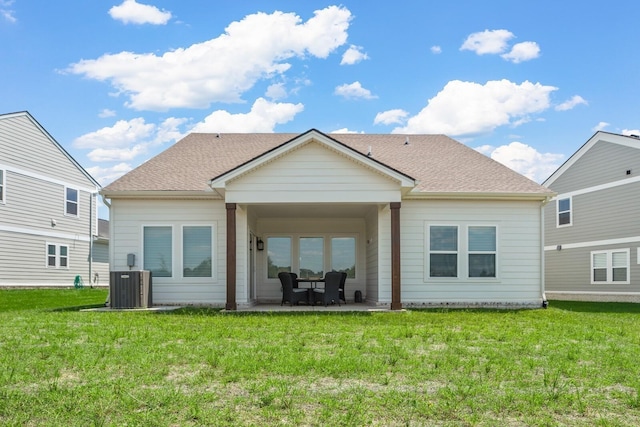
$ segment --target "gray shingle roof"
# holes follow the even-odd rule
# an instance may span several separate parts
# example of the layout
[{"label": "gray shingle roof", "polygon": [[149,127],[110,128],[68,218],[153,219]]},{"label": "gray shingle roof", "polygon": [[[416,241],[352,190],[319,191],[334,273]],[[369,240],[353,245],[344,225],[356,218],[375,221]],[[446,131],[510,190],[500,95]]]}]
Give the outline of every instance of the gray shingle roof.
[{"label": "gray shingle roof", "polygon": [[[371,149],[373,159],[417,180],[417,186],[414,192],[433,193],[487,193],[537,195],[545,196],[553,195],[551,191],[480,153],[444,135],[356,134],[329,134],[328,136],[364,155]],[[228,133],[222,134],[192,133],[169,148],[106,187],[103,192],[111,196],[119,192],[158,191],[211,191],[208,185],[209,181],[233,169],[298,136],[292,133],[274,133],[254,134]]]}]

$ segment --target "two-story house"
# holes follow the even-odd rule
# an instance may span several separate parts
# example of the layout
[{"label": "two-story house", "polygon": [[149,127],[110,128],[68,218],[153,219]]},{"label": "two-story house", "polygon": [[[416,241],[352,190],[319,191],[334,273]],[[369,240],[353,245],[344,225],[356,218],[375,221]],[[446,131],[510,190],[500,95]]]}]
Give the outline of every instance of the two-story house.
[{"label": "two-story house", "polygon": [[108,285],[108,237],[98,235],[97,196],[100,186],[66,150],[26,111],[0,115],[0,286],[73,286],[77,276],[81,277],[85,285],[92,283]]},{"label": "two-story house", "polygon": [[545,209],[545,272],[546,294],[548,299],[562,299],[608,301],[640,301],[640,221],[637,216],[640,205],[640,138],[633,136],[627,136],[598,131],[553,174],[542,184],[558,194]]}]

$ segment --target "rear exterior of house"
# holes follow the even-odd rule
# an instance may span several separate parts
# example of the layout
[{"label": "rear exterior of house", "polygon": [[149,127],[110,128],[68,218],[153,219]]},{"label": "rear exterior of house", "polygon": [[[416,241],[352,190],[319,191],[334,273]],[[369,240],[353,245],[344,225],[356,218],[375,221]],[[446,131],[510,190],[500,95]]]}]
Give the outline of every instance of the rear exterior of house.
[{"label": "rear exterior of house", "polygon": [[545,253],[547,297],[555,299],[604,301],[629,301],[640,302],[640,222],[636,216],[640,205],[640,140],[636,137],[601,132],[597,132],[563,165],[543,184],[558,194],[546,208],[545,217]]},{"label": "rear exterior of house", "polygon": [[[0,216],[0,286],[25,286],[29,287],[50,286],[73,286],[76,276],[80,275],[88,285],[96,274],[104,278],[108,277],[108,260],[105,256],[96,257],[93,251],[95,237],[98,233],[96,198],[100,186],[40,125],[28,112],[0,115]],[[104,246],[109,244],[107,237],[98,244],[105,251]]]},{"label": "rear exterior of house", "polygon": [[113,270],[150,270],[153,275],[153,300],[155,304],[208,304],[234,309],[240,306],[281,301],[279,271],[291,271],[302,277],[322,277],[327,271],[347,271],[346,297],[352,303],[357,290],[368,303],[397,309],[403,306],[541,306],[544,296],[542,261],[542,207],[553,193],[481,154],[443,135],[327,135],[313,129],[304,134],[192,134],[101,191],[110,202],[110,259]]}]

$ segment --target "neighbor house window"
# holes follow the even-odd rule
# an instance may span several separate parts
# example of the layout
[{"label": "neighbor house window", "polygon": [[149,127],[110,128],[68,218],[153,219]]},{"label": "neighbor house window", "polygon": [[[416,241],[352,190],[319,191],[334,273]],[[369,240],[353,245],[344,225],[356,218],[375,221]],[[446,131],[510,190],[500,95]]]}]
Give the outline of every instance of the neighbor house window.
[{"label": "neighbor house window", "polygon": [[68,268],[69,262],[69,253],[68,246],[65,245],[47,244],[47,259],[46,263],[47,267],[52,268]]},{"label": "neighbor house window", "polygon": [[331,237],[331,268],[333,271],[346,272],[348,278],[356,278],[356,241],[355,237]]},{"label": "neighbor house window", "polygon": [[291,238],[289,237],[267,237],[267,248],[268,278],[278,278],[278,274],[281,272],[291,272],[292,259]]},{"label": "neighbor house window", "polygon": [[66,196],[65,197],[65,215],[78,216],[78,190],[71,188],[66,188],[65,191]]},{"label": "neighbor house window", "polygon": [[621,284],[628,284],[630,280],[629,277],[630,249],[618,249],[620,250],[598,251],[591,252],[592,284],[612,284],[616,283]]},{"label": "neighbor house window", "polygon": [[5,171],[0,169],[0,203],[4,203],[5,201]]},{"label": "neighbor house window", "polygon": [[172,253],[172,226],[143,226],[143,253],[144,263],[143,268],[152,272],[152,277],[172,277],[173,258]]},{"label": "neighbor house window", "polygon": [[567,226],[572,224],[572,199],[570,198],[557,199],[557,227],[563,226]]},{"label": "neighbor house window", "polygon": [[431,225],[429,229],[429,272],[430,277],[458,277],[458,226]]},{"label": "neighbor house window", "polygon": [[320,277],[324,276],[324,237],[301,237],[299,240],[300,278]]},{"label": "neighbor house window", "polygon": [[496,277],[496,227],[492,226],[468,226],[468,267],[469,277]]},{"label": "neighbor house window", "polygon": [[183,277],[212,277],[212,226],[183,226]]}]

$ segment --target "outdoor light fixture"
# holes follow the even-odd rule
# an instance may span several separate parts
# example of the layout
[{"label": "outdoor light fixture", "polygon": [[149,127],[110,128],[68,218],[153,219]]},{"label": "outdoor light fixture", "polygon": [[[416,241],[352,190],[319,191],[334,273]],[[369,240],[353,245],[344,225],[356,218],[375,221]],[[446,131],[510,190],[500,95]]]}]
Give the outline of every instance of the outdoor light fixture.
[{"label": "outdoor light fixture", "polygon": [[264,249],[264,242],[260,239],[262,238],[258,238],[256,244],[258,252],[259,251],[263,251]]}]

